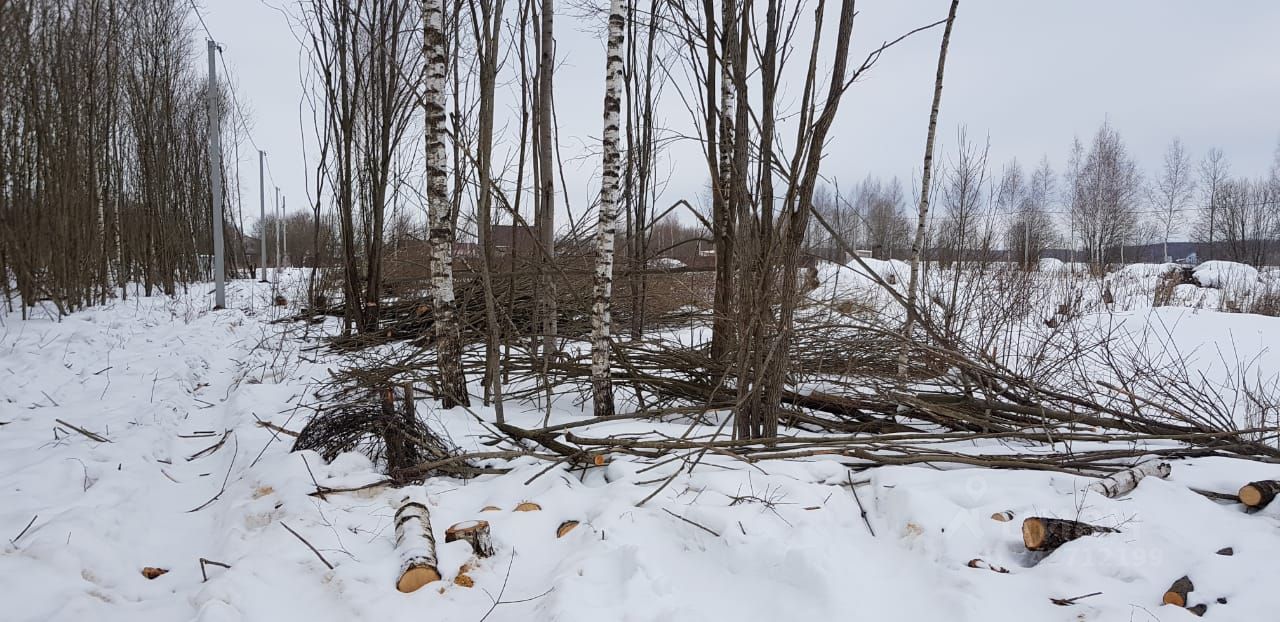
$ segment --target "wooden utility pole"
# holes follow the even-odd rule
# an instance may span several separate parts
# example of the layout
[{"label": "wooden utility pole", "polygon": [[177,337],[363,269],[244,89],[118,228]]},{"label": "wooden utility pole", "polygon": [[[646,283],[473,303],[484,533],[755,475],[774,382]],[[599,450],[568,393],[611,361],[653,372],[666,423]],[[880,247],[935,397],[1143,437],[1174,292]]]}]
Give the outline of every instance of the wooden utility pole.
[{"label": "wooden utility pole", "polygon": [[264,173],[265,151],[259,151],[260,177],[260,231],[259,235],[260,241],[260,251],[259,260],[262,270],[262,275],[261,282],[267,282],[267,275],[266,260],[267,256],[266,245],[265,197]]},{"label": "wooden utility pole", "polygon": [[212,199],[213,269],[215,281],[215,309],[221,309],[225,306],[223,249],[222,196],[220,128],[220,115],[218,101],[216,66],[217,42],[208,40],[208,70],[207,101],[209,125],[208,160]]}]

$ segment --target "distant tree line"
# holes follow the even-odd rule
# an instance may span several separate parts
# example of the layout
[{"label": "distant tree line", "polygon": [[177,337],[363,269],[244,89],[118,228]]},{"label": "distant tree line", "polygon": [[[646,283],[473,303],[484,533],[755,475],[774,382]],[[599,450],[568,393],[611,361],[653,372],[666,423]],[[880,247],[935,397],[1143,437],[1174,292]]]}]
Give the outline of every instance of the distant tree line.
[{"label": "distant tree line", "polygon": [[[1089,143],[1073,140],[1065,170],[1057,174],[1045,156],[1028,175],[1016,159],[994,172],[987,158],[988,146],[974,142],[962,127],[950,152],[942,158],[930,189],[936,208],[930,216],[925,257],[945,265],[964,260],[1008,260],[1034,267],[1040,258],[1050,256],[1087,263],[1101,269],[1110,264],[1170,257],[1169,242],[1181,249],[1194,242],[1199,259],[1224,259],[1258,265],[1280,262],[1280,146],[1268,175],[1255,179],[1233,176],[1223,151],[1214,148],[1195,163],[1179,139],[1172,140],[1158,169],[1146,177],[1114,127],[1103,123]],[[899,180],[868,177],[851,187],[825,186],[815,194],[814,206],[842,235],[879,259],[908,257],[909,201]],[[830,235],[814,226],[810,232],[810,252],[836,259]]]},{"label": "distant tree line", "polygon": [[[206,152],[208,129],[206,74],[191,22],[190,4],[180,0],[11,0],[0,3],[0,184],[0,272],[7,302],[18,296],[25,305],[48,299],[64,313],[119,295],[127,283],[141,283],[144,292],[173,294],[182,284],[208,275],[211,232],[209,173]],[[224,212],[229,272],[244,266],[242,237],[231,209]],[[225,90],[217,105],[225,112],[228,98]]]}]

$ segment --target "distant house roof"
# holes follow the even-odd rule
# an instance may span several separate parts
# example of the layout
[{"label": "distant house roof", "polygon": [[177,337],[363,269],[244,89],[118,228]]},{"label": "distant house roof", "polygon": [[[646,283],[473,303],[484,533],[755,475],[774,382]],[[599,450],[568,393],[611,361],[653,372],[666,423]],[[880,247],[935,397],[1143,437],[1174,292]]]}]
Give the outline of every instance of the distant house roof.
[{"label": "distant house roof", "polygon": [[491,236],[495,247],[499,249],[509,249],[514,247],[519,250],[534,249],[538,247],[537,242],[540,232],[540,227],[517,225],[494,225],[491,229]]}]

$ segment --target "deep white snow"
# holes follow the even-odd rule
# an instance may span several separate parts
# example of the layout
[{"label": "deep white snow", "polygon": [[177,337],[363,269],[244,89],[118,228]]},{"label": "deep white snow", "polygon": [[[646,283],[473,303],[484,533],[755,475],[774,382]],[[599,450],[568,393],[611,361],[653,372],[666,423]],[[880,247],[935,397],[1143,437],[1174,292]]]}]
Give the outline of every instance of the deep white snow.
[{"label": "deep white snow", "polygon": [[[534,620],[973,620],[978,621],[1193,620],[1188,612],[1159,604],[1165,588],[1185,574],[1195,581],[1192,603],[1209,603],[1209,620],[1275,620],[1280,607],[1280,504],[1252,515],[1197,495],[1190,487],[1231,493],[1250,480],[1280,477],[1280,466],[1217,458],[1175,461],[1169,480],[1149,478],[1119,500],[1084,492],[1092,479],[1055,473],[962,468],[884,467],[854,474],[834,460],[766,461],[751,465],[713,454],[637,508],[681,463],[654,467],[622,457],[585,473],[559,466],[542,475],[546,462],[516,460],[512,473],[464,481],[437,477],[414,492],[428,498],[443,580],[409,595],[395,591],[394,504],[404,493],[386,488],[314,498],[315,482],[331,487],[361,485],[381,477],[365,457],[348,453],[328,465],[315,453],[289,453],[292,441],[256,424],[259,419],[296,431],[304,425],[314,381],[336,362],[317,346],[320,327],[266,323],[289,311],[268,306],[268,287],[245,280],[228,286],[232,310],[210,312],[204,288],[176,298],[131,298],[57,320],[4,316],[0,336],[0,620],[167,621]],[[1280,372],[1280,319],[1188,308],[1145,309],[1085,317],[1084,321],[1118,323],[1137,336],[1153,325],[1177,324],[1178,345],[1192,351],[1235,339],[1266,373]],[[1047,557],[1023,550],[1020,519],[1033,515],[1078,518],[1122,531],[1072,542]],[[451,583],[470,553],[466,543],[443,543],[448,525],[477,518],[489,520],[498,554],[472,571],[472,589]],[[426,409],[431,424],[465,448],[478,448],[484,429],[469,412]],[[575,431],[583,437],[655,429],[678,437],[688,424],[620,421]],[[536,428],[543,413],[508,403],[508,417],[516,424]],[[590,415],[565,399],[552,412],[553,423]],[[977,440],[949,448],[997,453],[1002,445]],[[287,524],[319,549],[333,570],[281,525]],[[97,442],[55,421],[60,419],[109,439]],[[556,527],[569,518],[583,523],[561,539]],[[1204,349],[1195,363],[1212,373],[1215,357]],[[539,503],[542,512],[511,512],[522,500]],[[170,570],[152,581],[140,574],[147,565]],[[1009,573],[967,567],[976,557]],[[1094,593],[1069,607],[1049,602]],[[1016,515],[1009,523],[989,518],[1007,509]],[[1080,443],[1043,451],[1088,450]],[[208,565],[202,578],[201,557],[231,566]],[[490,410],[476,407],[473,415],[490,420]],[[1234,557],[1214,554],[1233,546]],[[865,275],[847,281],[861,288]]]}]

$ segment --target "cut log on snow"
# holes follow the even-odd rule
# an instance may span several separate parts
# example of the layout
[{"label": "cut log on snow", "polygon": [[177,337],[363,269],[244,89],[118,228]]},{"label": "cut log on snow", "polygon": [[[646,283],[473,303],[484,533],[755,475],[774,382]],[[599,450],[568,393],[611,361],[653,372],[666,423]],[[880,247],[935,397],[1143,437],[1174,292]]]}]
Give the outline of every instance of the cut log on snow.
[{"label": "cut log on snow", "polygon": [[481,509],[481,512],[488,512],[501,511],[501,507],[489,505]]},{"label": "cut log on snow", "polygon": [[1194,585],[1188,576],[1183,576],[1173,583],[1163,596],[1162,602],[1165,604],[1170,604],[1186,608],[1188,600],[1188,594],[1194,590]]},{"label": "cut log on snow", "polygon": [[1000,522],[1008,522],[1012,520],[1015,516],[1014,512],[1010,510],[1005,510],[1007,511],[997,512],[992,514],[990,519]]},{"label": "cut log on snow", "polygon": [[566,520],[559,525],[556,532],[557,538],[561,538],[570,532],[579,525],[579,521],[573,520]]},{"label": "cut log on snow", "polygon": [[1067,542],[1089,535],[1118,532],[1119,530],[1107,527],[1098,526],[1076,521],[1043,517],[1029,517],[1023,521],[1022,528],[1024,544],[1028,550],[1037,551],[1051,552]]},{"label": "cut log on snow", "polygon": [[519,512],[540,511],[542,509],[540,505],[536,503],[527,501],[519,504],[513,510]]},{"label": "cut log on snow", "polygon": [[1148,460],[1123,471],[1118,472],[1092,483],[1087,489],[1112,499],[1135,489],[1140,481],[1146,477],[1151,476],[1166,478],[1171,474],[1171,466],[1168,462],[1157,460]]},{"label": "cut log on snow", "polygon": [[495,553],[491,538],[489,522],[482,520],[473,520],[458,523],[448,528],[446,532],[446,542],[451,542],[459,540],[466,541],[471,545],[473,552],[477,557],[484,558],[490,557]]},{"label": "cut log on snow", "polygon": [[413,592],[428,583],[440,580],[441,577],[437,568],[436,546],[431,526],[428,508],[424,504],[405,497],[396,513],[396,549],[401,561],[401,565],[397,589],[403,593]]},{"label": "cut log on snow", "polygon": [[1240,502],[1253,509],[1261,509],[1271,503],[1280,491],[1280,480],[1262,480],[1248,483],[1239,490],[1238,495]]}]

